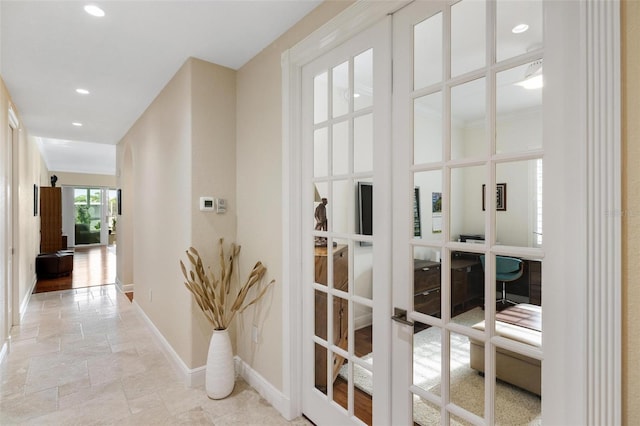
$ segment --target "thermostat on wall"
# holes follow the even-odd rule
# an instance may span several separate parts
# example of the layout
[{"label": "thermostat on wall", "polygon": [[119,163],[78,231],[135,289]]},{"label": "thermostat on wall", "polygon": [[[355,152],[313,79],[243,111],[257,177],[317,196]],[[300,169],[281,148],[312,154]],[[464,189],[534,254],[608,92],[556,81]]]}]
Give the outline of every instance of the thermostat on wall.
[{"label": "thermostat on wall", "polygon": [[204,196],[206,197],[200,197],[200,211],[214,211],[214,198],[212,197],[208,197]]},{"label": "thermostat on wall", "polygon": [[225,213],[227,208],[226,199],[225,199],[220,198],[216,199],[216,213]]}]

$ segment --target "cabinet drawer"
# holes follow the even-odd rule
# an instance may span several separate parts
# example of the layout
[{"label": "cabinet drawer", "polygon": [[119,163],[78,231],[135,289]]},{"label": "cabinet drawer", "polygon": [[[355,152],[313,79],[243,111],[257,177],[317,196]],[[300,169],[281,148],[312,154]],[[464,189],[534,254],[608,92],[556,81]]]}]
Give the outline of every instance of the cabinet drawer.
[{"label": "cabinet drawer", "polygon": [[440,302],[441,298],[439,289],[437,289],[425,295],[418,295],[414,296],[414,310],[421,313],[428,315],[434,315],[439,314],[440,310]]},{"label": "cabinet drawer", "polygon": [[452,281],[451,285],[452,291],[452,307],[465,302],[467,299],[467,273],[466,269],[461,269],[457,270],[452,270]]},{"label": "cabinet drawer", "polygon": [[414,294],[418,294],[427,291],[437,289],[440,287],[441,270],[440,266],[434,266],[432,267],[427,267],[416,269],[414,271]]}]

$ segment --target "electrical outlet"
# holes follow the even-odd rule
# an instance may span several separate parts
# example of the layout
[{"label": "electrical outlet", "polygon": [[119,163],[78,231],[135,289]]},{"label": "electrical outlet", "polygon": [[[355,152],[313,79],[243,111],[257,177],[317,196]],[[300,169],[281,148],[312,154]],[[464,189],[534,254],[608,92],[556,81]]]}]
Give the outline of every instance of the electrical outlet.
[{"label": "electrical outlet", "polygon": [[258,342],[258,327],[254,325],[253,327],[252,325],[252,339],[253,343],[257,344]]}]

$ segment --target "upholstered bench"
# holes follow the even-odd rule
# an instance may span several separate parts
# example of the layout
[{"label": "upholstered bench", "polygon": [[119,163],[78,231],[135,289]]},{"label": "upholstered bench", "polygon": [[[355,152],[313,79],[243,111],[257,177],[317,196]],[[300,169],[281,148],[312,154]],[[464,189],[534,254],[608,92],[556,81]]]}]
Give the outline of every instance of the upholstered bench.
[{"label": "upholstered bench", "polygon": [[55,253],[47,253],[39,254],[36,258],[36,273],[39,278],[53,278],[68,275],[73,271],[73,262],[74,252],[71,250],[62,250]]},{"label": "upholstered bench", "polygon": [[[540,348],[542,343],[541,320],[541,306],[526,304],[519,304],[496,314],[496,331],[497,335]],[[496,348],[496,378],[541,396],[541,361],[501,348]],[[484,343],[470,338],[470,367],[480,372],[484,372]],[[486,322],[482,321],[471,327],[484,331]]]}]

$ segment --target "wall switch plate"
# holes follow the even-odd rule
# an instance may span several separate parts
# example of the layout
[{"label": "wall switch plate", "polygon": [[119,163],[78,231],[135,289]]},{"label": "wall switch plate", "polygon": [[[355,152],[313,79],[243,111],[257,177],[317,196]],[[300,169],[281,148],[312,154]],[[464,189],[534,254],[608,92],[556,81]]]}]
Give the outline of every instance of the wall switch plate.
[{"label": "wall switch plate", "polygon": [[200,211],[214,211],[214,198],[209,196],[202,196],[199,203]]},{"label": "wall switch plate", "polygon": [[252,342],[256,344],[258,343],[258,327],[254,325],[253,327],[252,325]]}]

